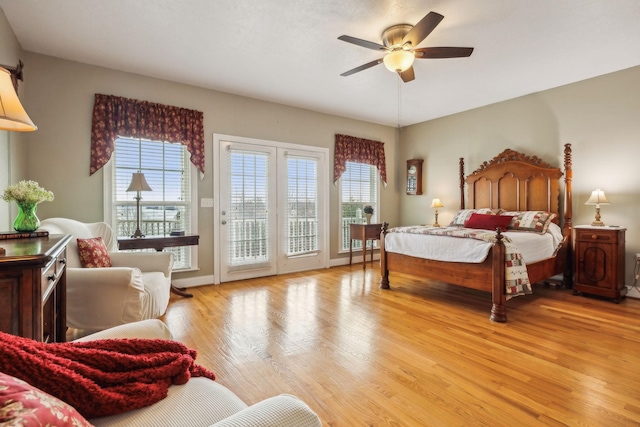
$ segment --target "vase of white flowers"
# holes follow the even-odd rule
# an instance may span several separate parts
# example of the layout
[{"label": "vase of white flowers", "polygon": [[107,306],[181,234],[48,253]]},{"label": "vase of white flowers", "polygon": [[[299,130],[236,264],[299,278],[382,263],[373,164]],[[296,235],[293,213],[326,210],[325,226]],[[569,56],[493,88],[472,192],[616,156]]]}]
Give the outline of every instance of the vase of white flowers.
[{"label": "vase of white flowers", "polygon": [[53,193],[44,189],[35,181],[20,181],[19,183],[6,188],[2,197],[6,202],[15,201],[18,207],[18,214],[13,224],[14,229],[19,232],[30,231],[34,231],[40,226],[40,222],[36,214],[37,208],[37,204],[44,201],[53,201],[54,197]]},{"label": "vase of white flowers", "polygon": [[369,205],[365,205],[363,209],[364,214],[365,212],[366,219],[366,223],[369,224],[371,223],[371,218],[374,212],[373,207]]}]

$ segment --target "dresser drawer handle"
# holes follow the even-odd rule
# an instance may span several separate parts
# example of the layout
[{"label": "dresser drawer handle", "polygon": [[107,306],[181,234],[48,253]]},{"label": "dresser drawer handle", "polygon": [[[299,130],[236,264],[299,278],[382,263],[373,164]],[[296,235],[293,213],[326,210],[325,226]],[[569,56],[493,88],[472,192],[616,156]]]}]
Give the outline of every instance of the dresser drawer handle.
[{"label": "dresser drawer handle", "polygon": [[57,279],[57,275],[56,274],[52,274],[54,275],[51,275],[47,277],[49,281],[53,282]]},{"label": "dresser drawer handle", "polygon": [[591,236],[593,240],[597,240],[598,238],[598,236],[594,234],[594,235]]}]

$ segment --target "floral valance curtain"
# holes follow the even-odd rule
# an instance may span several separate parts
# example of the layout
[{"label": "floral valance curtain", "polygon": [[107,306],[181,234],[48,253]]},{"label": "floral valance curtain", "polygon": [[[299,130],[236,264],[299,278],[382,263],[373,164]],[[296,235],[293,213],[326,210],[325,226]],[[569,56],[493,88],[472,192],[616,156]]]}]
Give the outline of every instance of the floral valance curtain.
[{"label": "floral valance curtain", "polygon": [[185,145],[190,154],[190,160],[199,171],[204,175],[204,140],[203,113],[198,111],[160,104],[109,95],[95,94],[91,139],[91,153],[90,176],[101,168],[110,160],[115,148],[115,141],[118,136],[141,138],[178,143]]},{"label": "floral valance curtain", "polygon": [[385,186],[387,184],[385,155],[384,148],[384,143],[346,135],[336,134],[335,139],[334,172],[334,185],[346,170],[346,162],[349,161],[368,164],[377,168],[381,179]]}]

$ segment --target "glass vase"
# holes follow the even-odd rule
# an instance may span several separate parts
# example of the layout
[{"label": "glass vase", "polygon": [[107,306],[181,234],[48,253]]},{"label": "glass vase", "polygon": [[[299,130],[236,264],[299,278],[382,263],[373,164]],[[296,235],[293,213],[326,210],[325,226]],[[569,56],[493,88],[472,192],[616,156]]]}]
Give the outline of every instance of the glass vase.
[{"label": "glass vase", "polygon": [[35,231],[40,225],[40,221],[36,214],[37,208],[37,204],[33,203],[17,203],[18,207],[18,214],[14,221],[13,226],[16,231],[21,232],[28,232]]}]

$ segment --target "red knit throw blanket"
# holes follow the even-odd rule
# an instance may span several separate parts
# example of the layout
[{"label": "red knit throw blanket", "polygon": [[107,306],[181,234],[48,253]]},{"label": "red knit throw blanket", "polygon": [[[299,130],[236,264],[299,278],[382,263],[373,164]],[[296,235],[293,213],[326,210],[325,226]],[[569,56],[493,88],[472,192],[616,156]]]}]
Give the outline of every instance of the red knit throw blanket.
[{"label": "red knit throw blanket", "polygon": [[82,342],[56,343],[48,344],[0,332],[0,371],[21,379],[71,405],[86,418],[108,416],[150,405],[166,397],[170,384],[184,384],[193,376],[202,376],[215,380],[215,374],[195,363],[196,351],[178,342],[158,339],[111,339]]}]

